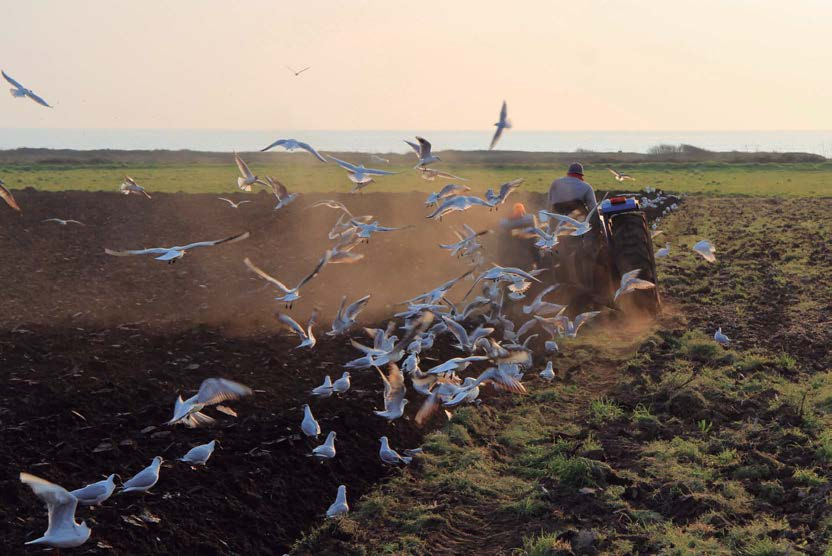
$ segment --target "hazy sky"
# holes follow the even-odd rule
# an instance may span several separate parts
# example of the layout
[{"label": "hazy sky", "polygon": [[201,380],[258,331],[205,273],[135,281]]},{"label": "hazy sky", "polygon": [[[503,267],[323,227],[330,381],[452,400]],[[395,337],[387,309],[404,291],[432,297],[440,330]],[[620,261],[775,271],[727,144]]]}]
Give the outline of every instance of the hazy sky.
[{"label": "hazy sky", "polygon": [[[832,0],[513,0],[408,0],[280,0],[224,2],[203,0],[101,1],[34,0],[4,3],[0,39],[0,67],[55,105],[54,111],[0,94],[0,127],[312,129],[479,129],[492,125],[505,97],[516,128],[544,130],[657,130],[832,129]],[[313,68],[296,79],[285,65]]]}]

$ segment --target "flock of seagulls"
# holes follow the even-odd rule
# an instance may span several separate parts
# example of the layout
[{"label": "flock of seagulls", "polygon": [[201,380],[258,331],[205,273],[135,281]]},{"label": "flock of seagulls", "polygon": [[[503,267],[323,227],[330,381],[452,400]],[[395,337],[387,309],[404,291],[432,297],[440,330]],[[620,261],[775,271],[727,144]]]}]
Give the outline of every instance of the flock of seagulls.
[{"label": "flock of seagulls", "polygon": [[[422,427],[443,409],[446,416],[461,405],[478,404],[484,387],[508,394],[527,393],[524,376],[542,362],[534,344],[542,341],[545,364],[538,375],[545,382],[557,377],[551,356],[559,351],[558,341],[572,339],[602,311],[587,311],[570,318],[566,306],[546,299],[558,290],[559,284],[548,285],[529,300],[525,298],[544,270],[494,266],[484,269],[483,245],[478,240],[491,230],[478,231],[464,223],[460,229],[451,229],[458,241],[438,246],[456,258],[470,260],[470,270],[401,303],[403,310],[393,315],[386,328],[361,328],[357,321],[372,299],[369,293],[350,303],[345,295],[326,335],[332,337],[350,336],[350,344],[356,351],[356,359],[342,363],[345,370],[334,382],[329,374],[309,393],[314,399],[346,395],[351,387],[351,372],[376,372],[383,387],[379,407],[372,413],[391,424],[404,416],[408,403],[420,402],[413,421]],[[306,208],[325,207],[340,213],[328,236],[335,244],[323,253],[313,268],[291,288],[246,258],[242,264],[278,291],[275,300],[291,310],[305,286],[331,264],[356,264],[364,255],[353,251],[375,234],[401,231],[413,226],[387,227],[370,215],[354,215],[343,203],[328,199]],[[76,521],[76,507],[104,504],[116,491],[116,474],[71,492],[42,478],[21,472],[20,479],[47,505],[49,522],[46,533],[29,543],[59,548],[79,547],[91,537],[90,527]],[[203,412],[208,406],[233,417],[234,410],[220,404],[252,395],[252,388],[224,377],[204,379],[196,394],[186,399],[177,396],[168,426],[207,427],[217,420]],[[443,216],[480,206],[497,211],[524,181],[518,178],[486,191],[482,197],[471,194],[471,186],[449,183],[426,199],[427,219],[441,220]],[[533,224],[526,232],[541,251],[553,250],[562,236],[581,236],[590,233],[592,212],[583,221],[543,210],[533,215]],[[347,171],[355,193],[378,177],[397,173],[358,165],[320,153],[307,143],[293,139],[278,139],[263,149],[303,150],[324,164],[332,161]],[[248,231],[233,236],[177,246],[126,250],[104,250],[111,256],[153,255],[156,260],[174,263],[192,249],[239,242],[251,237]],[[240,174],[236,187],[249,193],[257,185],[275,194],[276,210],[284,208],[298,197],[276,179],[256,176],[237,153],[233,155]],[[337,457],[335,431],[328,431],[323,443],[317,444],[323,431],[309,404],[304,404],[299,429],[315,445],[308,454],[323,463]],[[416,136],[416,142],[405,140],[417,156],[416,169],[425,180],[443,179],[461,181],[465,179],[428,167],[440,161],[427,138]],[[277,321],[299,339],[294,349],[314,350],[319,343],[315,335],[318,318],[317,308],[303,326],[287,313],[278,313]],[[158,483],[163,457],[156,456],[147,467],[122,483],[121,493],[146,493]],[[420,454],[421,449],[395,451],[386,435],[379,438],[379,459],[388,466],[407,466]],[[613,303],[632,292],[656,287],[654,283],[640,278],[641,268],[623,275]],[[193,466],[205,466],[219,443],[215,440],[189,449],[178,461]],[[338,486],[335,500],[324,513],[328,519],[349,513],[346,484]],[[505,130],[512,127],[504,100],[489,149],[494,149]],[[49,104],[3,72],[14,97],[27,97],[45,106]],[[429,354],[440,338],[458,352],[458,356],[436,362]],[[150,194],[128,175],[119,187],[122,194],[151,198]],[[715,262],[715,248],[709,240],[701,240],[693,249],[708,261]],[[450,300],[450,292],[465,280],[472,283],[460,302]],[[0,195],[11,208],[21,211],[14,198],[0,180]],[[84,225],[78,220],[51,218],[43,222]],[[713,339],[726,346],[731,341],[718,329]],[[618,182],[636,179],[609,168]],[[219,197],[236,210],[245,202]],[[655,256],[669,257],[669,244]],[[292,72],[296,77],[311,68],[307,67]],[[423,360],[437,363],[422,369]],[[389,163],[376,154],[373,161]],[[358,341],[364,335],[370,343]]]}]

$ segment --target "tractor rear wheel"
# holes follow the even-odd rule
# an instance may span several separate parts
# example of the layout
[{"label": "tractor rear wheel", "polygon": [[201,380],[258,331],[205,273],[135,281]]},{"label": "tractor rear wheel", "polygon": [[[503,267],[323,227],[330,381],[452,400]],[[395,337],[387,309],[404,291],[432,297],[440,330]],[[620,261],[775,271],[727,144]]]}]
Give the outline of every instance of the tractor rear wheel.
[{"label": "tractor rear wheel", "polygon": [[619,304],[625,312],[638,311],[645,312],[654,317],[660,312],[661,304],[659,295],[656,268],[651,234],[643,214],[634,212],[616,215],[611,220],[612,244],[611,253],[614,266],[619,278],[627,272],[640,269],[639,278],[652,282],[657,285],[656,288],[635,291],[619,299]]}]

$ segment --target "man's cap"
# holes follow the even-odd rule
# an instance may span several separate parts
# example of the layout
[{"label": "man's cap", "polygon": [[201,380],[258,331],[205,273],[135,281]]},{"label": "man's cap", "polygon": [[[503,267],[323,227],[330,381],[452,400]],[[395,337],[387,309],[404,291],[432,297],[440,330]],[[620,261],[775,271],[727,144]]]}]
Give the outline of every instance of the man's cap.
[{"label": "man's cap", "polygon": [[567,173],[572,174],[577,174],[583,176],[584,174],[584,170],[582,164],[577,162],[573,162],[569,167]]}]

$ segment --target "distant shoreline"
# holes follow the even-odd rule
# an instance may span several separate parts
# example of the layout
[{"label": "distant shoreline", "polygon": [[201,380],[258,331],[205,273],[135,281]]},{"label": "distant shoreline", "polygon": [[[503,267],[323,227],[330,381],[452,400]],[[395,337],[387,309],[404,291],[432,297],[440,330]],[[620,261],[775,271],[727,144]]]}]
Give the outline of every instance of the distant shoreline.
[{"label": "distant shoreline", "polygon": [[[589,164],[680,163],[703,162],[728,163],[823,163],[829,159],[817,154],[797,152],[749,152],[739,151],[717,152],[684,145],[680,151],[678,146],[666,145],[652,153],[620,152],[598,152],[583,150],[576,152],[507,151],[502,150],[438,151],[443,164],[454,165],[502,166],[516,164],[530,165],[561,164],[577,160]],[[112,150],[108,149],[86,150],[31,148],[0,150],[0,164],[9,165],[33,164],[56,165],[163,164],[233,164],[232,154],[228,152],[185,150]],[[241,152],[249,163],[289,163],[313,166],[322,164],[304,152]],[[329,154],[369,166],[381,164],[370,159],[370,152],[325,151]],[[410,154],[382,153],[392,165],[412,165],[416,159]]]}]

